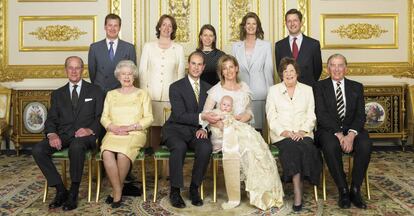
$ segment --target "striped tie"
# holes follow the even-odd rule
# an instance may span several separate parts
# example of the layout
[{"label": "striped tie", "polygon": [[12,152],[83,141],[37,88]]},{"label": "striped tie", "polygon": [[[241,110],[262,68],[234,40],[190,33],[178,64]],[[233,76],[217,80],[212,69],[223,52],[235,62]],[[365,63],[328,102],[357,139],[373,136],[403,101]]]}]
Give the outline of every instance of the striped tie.
[{"label": "striped tie", "polygon": [[198,81],[195,81],[194,84],[194,91],[197,102],[198,104],[199,100],[199,85]]},{"label": "striped tie", "polygon": [[344,120],[345,114],[345,105],[344,103],[342,91],[340,86],[341,84],[341,82],[339,81],[337,82],[336,93],[337,107],[337,111],[339,118],[341,122]]}]

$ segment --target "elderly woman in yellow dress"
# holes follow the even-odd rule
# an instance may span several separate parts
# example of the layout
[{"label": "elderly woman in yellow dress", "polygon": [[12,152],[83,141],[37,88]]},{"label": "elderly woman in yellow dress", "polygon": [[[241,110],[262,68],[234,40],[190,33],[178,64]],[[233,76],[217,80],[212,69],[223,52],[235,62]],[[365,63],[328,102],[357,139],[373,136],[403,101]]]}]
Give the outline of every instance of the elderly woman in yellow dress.
[{"label": "elderly woman in yellow dress", "polygon": [[302,207],[303,185],[303,180],[309,180],[313,185],[318,185],[322,166],[321,158],[319,150],[315,146],[313,140],[313,132],[316,121],[314,98],[312,88],[297,81],[297,79],[300,73],[298,65],[294,59],[285,57],[281,61],[279,68],[279,75],[283,80],[269,89],[266,104],[266,110],[271,140],[280,150],[279,157],[283,171],[282,179],[285,181],[293,181],[294,199],[293,210],[296,212],[301,211]]},{"label": "elderly woman in yellow dress", "polygon": [[110,182],[112,186],[112,196],[108,196],[105,202],[111,204],[112,208],[116,208],[121,207],[123,182],[128,172],[132,162],[134,161],[140,149],[145,145],[146,139],[146,129],[150,126],[153,121],[151,102],[151,98],[147,92],[133,86],[134,78],[137,74],[137,68],[133,62],[129,60],[125,60],[119,62],[115,69],[115,75],[121,84],[121,88],[116,89],[108,92],[104,104],[104,108],[101,119],[101,124],[106,128],[107,132],[102,142],[101,152],[105,169]]}]

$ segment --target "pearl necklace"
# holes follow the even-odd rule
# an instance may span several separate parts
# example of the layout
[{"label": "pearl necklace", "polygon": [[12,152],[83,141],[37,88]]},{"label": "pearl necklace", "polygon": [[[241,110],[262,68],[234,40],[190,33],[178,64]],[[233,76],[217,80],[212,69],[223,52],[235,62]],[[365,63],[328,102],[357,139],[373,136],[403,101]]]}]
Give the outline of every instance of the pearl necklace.
[{"label": "pearl necklace", "polygon": [[205,55],[209,55],[213,50],[209,51],[205,51],[201,50]]}]

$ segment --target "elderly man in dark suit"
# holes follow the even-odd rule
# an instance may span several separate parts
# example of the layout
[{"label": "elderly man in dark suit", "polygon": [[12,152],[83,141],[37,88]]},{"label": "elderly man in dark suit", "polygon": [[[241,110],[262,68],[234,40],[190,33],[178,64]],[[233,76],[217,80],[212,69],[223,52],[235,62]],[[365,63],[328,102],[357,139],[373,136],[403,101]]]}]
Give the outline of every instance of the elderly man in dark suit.
[{"label": "elderly man in dark suit", "polygon": [[205,67],[203,54],[197,51],[190,54],[188,59],[189,67],[187,76],[171,84],[169,91],[169,96],[172,111],[170,117],[162,128],[162,141],[168,148],[170,152],[169,166],[170,170],[170,183],[171,187],[170,194],[170,199],[171,205],[177,208],[184,208],[185,204],[180,194],[180,188],[184,187],[183,180],[183,168],[185,156],[187,149],[193,149],[195,152],[195,156],[190,187],[190,195],[191,203],[196,206],[201,206],[203,203],[199,194],[198,189],[202,182],[205,172],[207,168],[212,150],[212,145],[205,132],[201,127],[205,119],[210,123],[216,123],[219,119],[218,115],[211,113],[201,114],[207,95],[207,91],[211,86],[207,83],[199,79]]},{"label": "elderly man in dark suit", "polygon": [[108,14],[105,18],[105,24],[106,38],[98,42],[91,44],[88,55],[88,64],[89,76],[92,83],[102,88],[105,93],[116,88],[120,87],[120,84],[114,75],[114,71],[117,64],[122,60],[132,60],[136,65],[136,54],[134,46],[130,43],[119,39],[119,34],[121,27],[121,18],[115,14]]},{"label": "elderly man in dark suit", "polygon": [[[49,186],[55,187],[57,191],[55,198],[49,205],[49,209],[57,208],[63,205],[63,210],[67,211],[77,208],[77,198],[83,171],[86,150],[95,148],[96,138],[100,131],[100,120],[103,107],[103,93],[99,87],[82,80],[83,62],[81,58],[76,56],[71,56],[66,59],[65,64],[65,69],[69,82],[64,86],[52,92],[51,99],[51,104],[45,124],[45,130],[46,138],[34,146],[32,150],[32,154],[37,164],[46,178]],[[54,152],[61,150],[65,148],[69,148],[71,186],[68,192],[64,186],[61,177],[52,161],[51,156]]]},{"label": "elderly man in dark suit", "polygon": [[[298,81],[307,85],[312,86],[318,81],[322,72],[322,64],[320,44],[319,41],[305,35],[301,32],[302,22],[302,13],[296,9],[291,9],[285,14],[285,18],[286,26],[289,32],[289,36],[275,43],[275,47],[276,67],[278,69],[282,58],[286,57],[290,57],[295,59],[299,65],[300,69],[300,76],[298,77]],[[277,72],[281,73],[280,71]]]},{"label": "elderly man in dark suit", "polygon": [[[356,207],[364,209],[367,207],[360,194],[360,188],[368,166],[372,149],[372,143],[364,126],[366,117],[363,90],[363,84],[344,78],[347,71],[347,62],[345,57],[340,54],[335,54],[329,57],[327,69],[330,77],[317,83],[314,88],[315,102],[315,107],[317,119],[317,125],[316,140],[321,145],[325,160],[332,176],[339,190],[339,196],[338,205],[342,208],[350,208],[351,201]],[[349,191],[345,173],[343,169],[342,153],[348,153],[352,152],[354,157],[351,186]]]}]

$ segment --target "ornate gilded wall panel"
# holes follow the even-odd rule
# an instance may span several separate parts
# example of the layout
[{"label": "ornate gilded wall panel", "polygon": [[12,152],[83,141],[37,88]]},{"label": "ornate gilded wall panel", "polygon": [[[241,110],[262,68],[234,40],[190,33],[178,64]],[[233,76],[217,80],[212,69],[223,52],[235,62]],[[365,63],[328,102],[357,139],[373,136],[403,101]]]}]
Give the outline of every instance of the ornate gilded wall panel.
[{"label": "ornate gilded wall panel", "polygon": [[321,48],[324,49],[398,49],[398,14],[321,14]]},{"label": "ornate gilded wall panel", "polygon": [[21,16],[19,19],[19,51],[31,52],[40,51],[87,51],[90,44],[96,41],[96,16]]},{"label": "ornate gilded wall panel", "polygon": [[239,35],[240,29],[239,25],[243,17],[247,12],[251,11],[257,13],[260,18],[260,11],[259,6],[260,2],[257,0],[220,0],[219,2],[221,11],[218,13],[221,15],[219,31],[219,35],[221,35],[221,46],[223,50],[230,50],[231,43],[239,40]]}]

